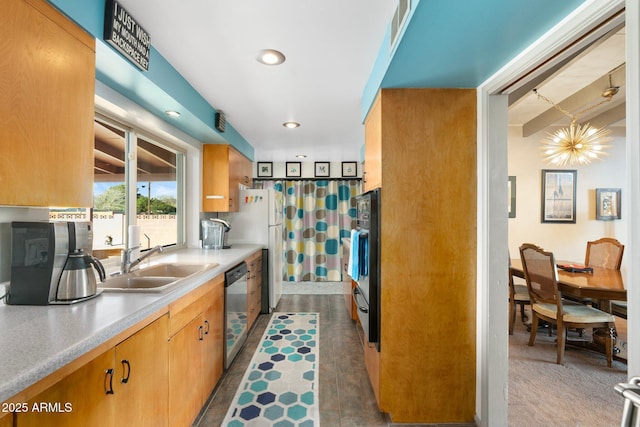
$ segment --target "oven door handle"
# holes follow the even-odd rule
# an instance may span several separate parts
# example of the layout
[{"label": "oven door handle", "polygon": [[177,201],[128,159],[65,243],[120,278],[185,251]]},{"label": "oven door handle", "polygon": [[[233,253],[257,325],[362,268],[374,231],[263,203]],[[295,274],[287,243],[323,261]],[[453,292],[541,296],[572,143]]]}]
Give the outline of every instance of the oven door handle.
[{"label": "oven door handle", "polygon": [[364,313],[368,313],[368,311],[369,311],[367,306],[361,306],[358,301],[358,295],[362,295],[358,288],[356,287],[353,288],[353,293],[354,301],[359,310],[363,312]]}]

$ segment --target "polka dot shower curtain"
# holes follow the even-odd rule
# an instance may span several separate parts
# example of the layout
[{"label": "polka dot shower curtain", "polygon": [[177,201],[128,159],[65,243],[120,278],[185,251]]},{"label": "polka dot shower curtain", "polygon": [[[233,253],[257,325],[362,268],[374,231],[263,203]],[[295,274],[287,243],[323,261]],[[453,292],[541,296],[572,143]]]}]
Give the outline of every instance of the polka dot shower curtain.
[{"label": "polka dot shower curtain", "polygon": [[356,210],[355,205],[355,196],[361,192],[360,180],[288,180],[272,182],[273,188],[283,192],[284,198],[283,240],[284,256],[284,280],[292,282],[307,281],[342,281],[341,259],[341,238],[350,236],[350,230],[355,227]]}]

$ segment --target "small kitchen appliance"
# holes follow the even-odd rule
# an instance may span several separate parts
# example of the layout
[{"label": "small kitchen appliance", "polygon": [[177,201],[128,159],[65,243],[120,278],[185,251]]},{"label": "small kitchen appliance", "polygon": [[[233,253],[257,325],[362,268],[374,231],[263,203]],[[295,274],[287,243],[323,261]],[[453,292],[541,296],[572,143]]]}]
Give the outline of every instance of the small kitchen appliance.
[{"label": "small kitchen appliance", "polygon": [[100,280],[105,281],[105,271],[101,263],[90,254],[92,247],[92,230],[90,222],[12,222],[11,278],[6,300],[7,304],[30,305],[69,304],[89,299],[98,295],[94,268],[98,273]]},{"label": "small kitchen appliance", "polygon": [[231,227],[228,222],[217,218],[212,218],[208,219],[201,220],[201,225],[202,245],[203,249],[222,249],[231,248],[227,241],[227,234]]}]

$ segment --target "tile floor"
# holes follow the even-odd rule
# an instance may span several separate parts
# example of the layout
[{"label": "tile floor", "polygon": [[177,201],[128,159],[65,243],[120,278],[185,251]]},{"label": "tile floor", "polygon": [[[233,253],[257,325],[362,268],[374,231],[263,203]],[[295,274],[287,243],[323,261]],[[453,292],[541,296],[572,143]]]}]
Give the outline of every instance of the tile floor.
[{"label": "tile floor", "polygon": [[[389,425],[384,415],[378,411],[374,395],[368,380],[363,358],[361,339],[357,329],[348,317],[342,295],[314,295],[284,294],[278,306],[279,312],[320,312],[319,399],[321,425],[333,427],[385,427]],[[198,427],[216,427],[220,425],[232,400],[269,320],[270,315],[260,315],[248,338],[245,348],[241,351],[206,406],[206,408],[194,425]]]}]

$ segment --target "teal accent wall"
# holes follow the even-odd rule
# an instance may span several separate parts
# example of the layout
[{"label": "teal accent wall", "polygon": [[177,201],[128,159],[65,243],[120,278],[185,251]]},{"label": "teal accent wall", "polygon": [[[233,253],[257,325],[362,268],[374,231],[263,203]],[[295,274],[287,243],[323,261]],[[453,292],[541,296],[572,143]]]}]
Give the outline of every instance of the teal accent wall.
[{"label": "teal accent wall", "polygon": [[[224,134],[219,132],[214,127],[216,109],[207,102],[153,46],[153,34],[150,34],[152,42],[148,72],[142,72],[103,40],[105,0],[80,1],[76,0],[47,0],[96,38],[96,79],[149,111],[164,121],[181,130],[195,139],[204,143],[229,143],[251,160],[254,161],[254,148],[234,129],[232,124],[227,122]],[[170,109],[180,111],[180,118],[170,118],[164,112]]]},{"label": "teal accent wall", "polygon": [[586,0],[492,0],[470,1],[432,0],[424,1],[412,0],[412,9],[394,52],[389,51],[389,34],[385,39],[380,49],[377,61],[364,91],[362,102],[362,116],[364,120],[379,88],[476,88],[573,11],[583,4]]}]

